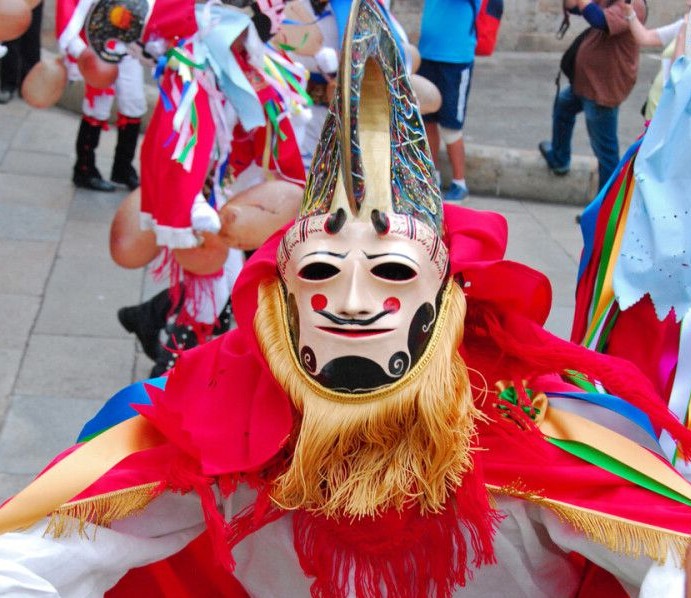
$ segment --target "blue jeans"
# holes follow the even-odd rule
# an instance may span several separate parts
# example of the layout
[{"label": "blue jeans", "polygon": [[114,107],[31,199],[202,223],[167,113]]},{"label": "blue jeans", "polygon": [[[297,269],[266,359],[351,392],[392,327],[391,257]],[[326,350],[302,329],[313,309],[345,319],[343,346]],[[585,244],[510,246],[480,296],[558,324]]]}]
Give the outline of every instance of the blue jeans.
[{"label": "blue jeans", "polygon": [[575,95],[570,85],[561,90],[555,100],[553,111],[552,136],[552,153],[555,167],[570,167],[572,135],[577,114],[582,111],[585,115],[586,125],[591,147],[598,161],[599,181],[599,188],[603,187],[614,171],[619,161],[619,149],[617,133],[618,127],[618,107],[611,108],[598,105],[594,101]]}]

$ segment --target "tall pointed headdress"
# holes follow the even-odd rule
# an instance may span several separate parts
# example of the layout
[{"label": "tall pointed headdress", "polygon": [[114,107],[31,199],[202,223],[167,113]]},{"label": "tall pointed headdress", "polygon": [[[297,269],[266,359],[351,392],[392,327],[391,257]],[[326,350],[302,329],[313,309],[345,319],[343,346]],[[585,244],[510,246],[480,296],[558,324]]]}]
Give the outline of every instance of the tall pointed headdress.
[{"label": "tall pointed headdress", "polygon": [[[408,217],[395,219],[402,225],[405,220],[412,228],[418,222],[427,224],[440,242],[443,234],[441,196],[433,175],[434,167],[430,154],[418,105],[405,69],[405,65],[387,16],[376,0],[353,1],[342,49],[337,89],[322,131],[321,139],[316,149],[296,227],[301,227],[303,236],[312,226],[306,226],[306,220],[321,215],[330,215],[325,224],[327,228],[337,226],[346,218],[371,219],[382,230],[391,225],[391,214]],[[279,267],[288,257],[291,243],[295,240],[288,234],[279,256]]]}]

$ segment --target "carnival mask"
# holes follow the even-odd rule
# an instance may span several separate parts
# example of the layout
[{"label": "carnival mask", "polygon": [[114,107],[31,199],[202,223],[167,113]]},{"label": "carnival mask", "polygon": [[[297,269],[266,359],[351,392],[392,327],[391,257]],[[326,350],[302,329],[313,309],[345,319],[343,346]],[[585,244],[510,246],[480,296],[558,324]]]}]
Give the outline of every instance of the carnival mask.
[{"label": "carnival mask", "polygon": [[438,313],[439,297],[445,273],[445,253],[433,261],[428,249],[436,236],[432,230],[418,223],[417,238],[409,238],[409,217],[392,214],[393,227],[384,234],[378,233],[372,222],[355,220],[346,222],[338,233],[318,232],[296,246],[286,267],[284,277],[294,348],[305,371],[320,384],[335,391],[359,393],[376,389],[396,381],[408,371],[424,351]]}]

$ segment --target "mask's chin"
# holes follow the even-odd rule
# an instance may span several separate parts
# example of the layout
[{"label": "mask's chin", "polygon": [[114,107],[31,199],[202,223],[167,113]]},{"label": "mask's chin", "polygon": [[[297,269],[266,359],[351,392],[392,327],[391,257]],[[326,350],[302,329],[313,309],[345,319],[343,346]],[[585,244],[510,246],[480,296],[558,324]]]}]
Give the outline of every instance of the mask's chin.
[{"label": "mask's chin", "polygon": [[[399,378],[390,376],[375,362],[366,358],[357,356],[345,356],[331,360],[317,374],[312,376],[318,383],[325,387],[337,392],[356,393],[368,392],[383,387],[396,381]],[[407,355],[403,354],[403,361],[409,362]]]}]

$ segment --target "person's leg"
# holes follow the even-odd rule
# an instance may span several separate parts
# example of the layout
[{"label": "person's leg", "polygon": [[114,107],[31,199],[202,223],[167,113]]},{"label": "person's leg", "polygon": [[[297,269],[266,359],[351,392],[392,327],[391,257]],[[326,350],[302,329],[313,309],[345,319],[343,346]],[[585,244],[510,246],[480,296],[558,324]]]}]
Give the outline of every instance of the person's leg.
[{"label": "person's leg", "polygon": [[438,168],[438,160],[440,145],[439,129],[437,123],[432,120],[424,120],[424,124],[432,159],[436,168]]},{"label": "person's leg", "polygon": [[[441,188],[441,178],[439,170],[439,153],[441,142],[438,124],[439,111],[425,114],[423,120],[429,148],[435,169],[435,178],[437,183]],[[426,79],[436,86],[443,98],[438,64],[433,61],[422,59],[418,70],[416,74]]]},{"label": "person's leg", "polygon": [[19,85],[19,69],[20,65],[19,58],[19,40],[15,40],[3,43],[7,47],[7,52],[0,62],[0,104],[6,104],[11,100]]},{"label": "person's leg", "polygon": [[119,66],[119,73],[116,81],[115,90],[118,106],[118,118],[117,122],[118,136],[111,176],[113,182],[126,185],[131,191],[140,185],[138,174],[132,164],[135,156],[141,125],[141,117],[146,111],[146,100],[144,90],[143,69],[139,61],[129,56],[125,56]]},{"label": "person's leg", "polygon": [[165,327],[168,315],[174,311],[169,289],[166,289],[139,305],[124,307],[118,310],[117,317],[120,323],[127,331],[136,335],[141,344],[145,354],[154,361],[158,358],[160,345],[159,335],[161,330]]},{"label": "person's leg", "polygon": [[28,73],[41,59],[41,41],[40,36],[41,32],[43,9],[43,1],[32,10],[32,16],[29,28],[19,39],[20,45],[20,62],[19,83],[18,87],[21,88],[21,84]]},{"label": "person's leg", "polygon": [[[459,71],[454,70],[452,83],[458,92],[450,97],[450,104],[453,105],[455,99],[456,112],[455,118],[447,122],[441,121],[441,125],[453,131],[462,131],[464,126],[472,78],[473,68],[473,64],[463,65]],[[452,176],[454,181],[465,181],[465,149],[463,137],[462,136],[456,140],[446,143],[447,152],[452,168]],[[454,133],[450,133],[453,138]]]},{"label": "person's leg", "polygon": [[446,145],[447,152],[452,169],[452,176],[454,181],[465,181],[465,150],[463,137],[461,137],[456,141]]},{"label": "person's leg", "polygon": [[452,172],[452,180],[449,186],[444,190],[443,196],[446,201],[460,201],[466,198],[468,194],[468,190],[465,179],[465,149],[463,137],[463,129],[470,86],[472,76],[473,64],[460,64],[440,63],[442,99],[442,105],[438,113],[440,138],[445,145]]},{"label": "person's leg", "polygon": [[85,84],[85,97],[83,101],[83,115],[76,142],[76,160],[73,170],[73,183],[78,187],[101,191],[111,192],[115,190],[115,185],[108,181],[104,180],[96,166],[95,151],[99,143],[101,130],[107,123],[114,96],[106,90],[100,90],[92,88]]},{"label": "person's leg", "polygon": [[591,147],[598,161],[599,183],[599,189],[602,189],[616,169],[619,162],[618,125],[618,107],[613,108],[601,106],[590,100],[584,100],[583,102],[587,129]]},{"label": "person's leg", "polygon": [[571,87],[568,86],[561,90],[555,99],[552,118],[552,139],[551,144],[540,143],[540,149],[550,168],[559,174],[565,174],[570,168],[572,136],[577,114],[583,110],[582,100],[574,94]]}]

